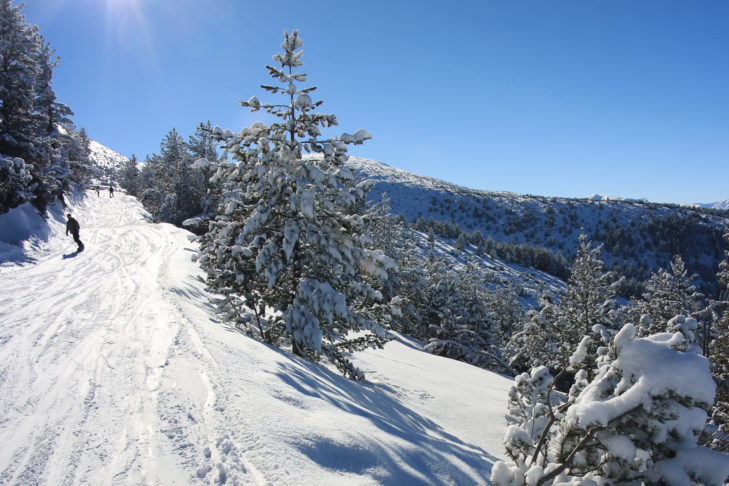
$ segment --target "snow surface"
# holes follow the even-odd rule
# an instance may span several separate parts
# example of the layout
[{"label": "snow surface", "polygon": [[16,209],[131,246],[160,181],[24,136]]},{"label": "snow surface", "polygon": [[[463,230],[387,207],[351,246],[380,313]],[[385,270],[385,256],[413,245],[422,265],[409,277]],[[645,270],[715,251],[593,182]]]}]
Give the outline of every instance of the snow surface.
[{"label": "snow surface", "polygon": [[[68,209],[55,206],[45,222],[27,207],[14,210],[0,221],[0,236],[28,219],[38,225],[23,242],[4,242],[0,253],[0,484],[155,484],[486,484],[493,462],[502,456],[507,393],[511,380],[477,368],[419,351],[420,344],[402,335],[382,349],[356,354],[355,363],[367,373],[368,383],[350,382],[336,373],[246,337],[220,321],[212,311],[196,265],[189,259],[196,249],[187,232],[167,224],[151,224],[137,200],[118,191],[116,198],[98,197],[91,191],[70,201]],[[64,213],[69,210],[80,222],[85,251],[76,255],[73,240],[65,235]]]},{"label": "snow surface", "polygon": [[711,203],[703,204],[699,204],[700,207],[707,208],[716,209],[729,210],[729,199],[718,201]]},{"label": "snow surface", "polygon": [[119,170],[128,159],[128,158],[109,148],[99,143],[94,140],[90,140],[89,144],[90,156],[91,159],[95,164],[104,169]]}]

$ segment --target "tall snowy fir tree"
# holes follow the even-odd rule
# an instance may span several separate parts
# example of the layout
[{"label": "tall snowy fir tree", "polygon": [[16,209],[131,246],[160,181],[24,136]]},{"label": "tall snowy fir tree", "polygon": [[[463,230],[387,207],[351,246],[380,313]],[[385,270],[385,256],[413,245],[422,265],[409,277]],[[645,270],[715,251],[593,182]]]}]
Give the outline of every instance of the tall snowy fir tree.
[{"label": "tall snowy fir tree", "polygon": [[428,306],[428,271],[423,265],[421,251],[414,233],[408,227],[404,217],[392,214],[388,195],[383,194],[381,201],[372,205],[366,216],[367,231],[375,247],[383,250],[397,264],[397,272],[385,283],[384,294],[393,298],[399,310],[393,314],[392,328],[419,339],[426,339],[428,335],[428,326],[423,317]]},{"label": "tall snowy fir tree", "polygon": [[0,0],[0,214],[29,200],[40,210],[44,211],[49,202],[62,195],[71,182],[79,182],[84,179],[88,164],[82,160],[70,159],[74,152],[75,134],[68,130],[59,130],[60,126],[70,123],[69,117],[72,113],[69,107],[57,101],[52,85],[53,70],[59,62],[53,51],[35,26],[27,23],[22,12],[23,5],[14,6],[10,0]]},{"label": "tall snowy fir tree", "polygon": [[604,271],[604,264],[601,257],[601,246],[594,247],[585,234],[581,234],[579,239],[580,243],[567,285],[559,306],[562,323],[555,327],[559,339],[562,357],[571,356],[578,348],[581,352],[569,364],[573,370],[584,368],[591,374],[591,365],[597,354],[598,348],[602,346],[607,338],[606,331],[616,327],[613,314],[616,304],[614,298],[616,293],[614,284],[610,282],[611,275]]},{"label": "tall snowy fir tree", "polygon": [[128,163],[119,175],[124,179],[122,184],[133,186],[145,208],[149,211],[155,220],[167,222],[180,226],[186,219],[201,215],[206,208],[206,203],[211,163],[197,164],[198,150],[207,154],[214,162],[217,158],[214,148],[207,147],[205,142],[191,136],[191,141],[195,142],[195,149],[193,149],[174,128],[167,133],[160,145],[160,155],[155,154],[149,158],[137,177],[133,168]]},{"label": "tall snowy fir tree", "polygon": [[118,174],[119,184],[127,193],[136,197],[139,196],[140,184],[140,171],[138,166],[139,164],[135,155],[133,154],[130,158],[125,161]]},{"label": "tall snowy fir tree", "polygon": [[203,158],[211,162],[215,162],[219,159],[217,148],[217,144],[212,132],[212,126],[209,120],[207,122],[199,124],[194,134],[189,137],[187,145],[191,153],[196,159]]},{"label": "tall snowy fir tree", "polygon": [[[290,345],[293,353],[316,362],[324,356],[348,377],[360,379],[364,376],[347,358],[346,353],[384,344],[387,338],[385,330],[391,318],[378,288],[396,269],[394,262],[381,251],[371,248],[365,230],[365,196],[371,184],[357,179],[344,164],[347,158],[347,144],[360,144],[371,136],[364,130],[331,138],[322,138],[322,128],[338,125],[335,115],[315,112],[322,102],[314,102],[309,94],[316,89],[299,87],[308,77],[300,72],[303,43],[297,31],[284,32],[283,52],[273,56],[278,66],[267,66],[269,74],[279,84],[261,86],[270,93],[280,95],[286,100],[280,104],[263,104],[255,97],[240,103],[253,111],[264,110],[279,120],[269,125],[258,122],[236,134],[216,130],[235,163],[222,163],[212,180],[222,185],[218,214],[201,240],[201,266],[208,272],[208,283],[214,291],[225,296],[221,308],[238,315],[238,325],[274,344]],[[253,313],[249,318],[241,317],[243,303]]]}]

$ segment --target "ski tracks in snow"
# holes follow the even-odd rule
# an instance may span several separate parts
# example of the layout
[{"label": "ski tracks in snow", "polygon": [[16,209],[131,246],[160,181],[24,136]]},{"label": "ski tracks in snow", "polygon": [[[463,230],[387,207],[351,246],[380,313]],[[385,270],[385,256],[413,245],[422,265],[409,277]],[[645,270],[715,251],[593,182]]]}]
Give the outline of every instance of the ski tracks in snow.
[{"label": "ski tracks in snow", "polygon": [[[485,451],[499,449],[504,431],[505,395],[511,381],[467,365],[433,356],[394,342],[386,350],[361,353],[357,360],[375,381],[365,385],[352,383],[337,374],[240,335],[236,330],[217,321],[199,278],[200,268],[189,259],[195,250],[184,231],[167,224],[149,224],[137,200],[119,193],[112,199],[89,193],[70,203],[87,250],[74,256],[75,245],[57,215],[49,220],[51,237],[33,249],[25,266],[0,265],[0,485],[171,485],[308,484],[369,486],[375,484],[484,484],[494,457]],[[454,396],[452,381],[458,375],[460,395]],[[484,422],[483,404],[491,411]]]},{"label": "ski tracks in snow", "polygon": [[73,242],[63,234],[64,227],[55,227],[56,235],[35,264],[22,267],[2,267],[0,271],[4,291],[0,297],[0,444],[0,484],[181,484],[215,478],[216,482],[243,482],[234,471],[245,472],[246,466],[223,467],[221,456],[235,457],[235,446],[228,437],[208,437],[209,424],[197,425],[214,419],[215,394],[204,366],[184,357],[191,350],[203,363],[212,361],[182,309],[180,293],[200,293],[198,285],[182,290],[178,281],[193,277],[174,273],[191,255],[183,233],[167,225],[146,223],[132,199],[120,193],[113,199],[88,195],[71,207],[82,226],[81,237],[87,249],[73,258],[61,258]]}]

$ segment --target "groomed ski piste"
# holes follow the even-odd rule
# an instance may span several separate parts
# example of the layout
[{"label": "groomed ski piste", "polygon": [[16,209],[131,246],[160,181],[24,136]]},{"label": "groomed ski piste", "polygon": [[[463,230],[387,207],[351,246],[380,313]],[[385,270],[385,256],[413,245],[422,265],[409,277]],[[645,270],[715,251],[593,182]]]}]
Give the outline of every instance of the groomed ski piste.
[{"label": "groomed ski piste", "polygon": [[[493,462],[503,456],[507,391],[511,380],[469,365],[421,352],[419,343],[400,335],[383,349],[357,353],[354,361],[366,372],[367,382],[353,382],[324,367],[313,364],[245,336],[219,319],[210,305],[197,264],[190,260],[197,246],[189,240],[190,233],[167,224],[152,224],[136,199],[119,192],[113,198],[90,191],[72,197],[66,209],[55,205],[44,223],[28,205],[0,216],[0,308],[0,485],[160,485],[213,484],[332,485],[487,484]],[[71,212],[80,223],[85,251],[76,255],[73,239],[65,234],[65,213]],[[20,233],[25,241],[7,242]]]}]

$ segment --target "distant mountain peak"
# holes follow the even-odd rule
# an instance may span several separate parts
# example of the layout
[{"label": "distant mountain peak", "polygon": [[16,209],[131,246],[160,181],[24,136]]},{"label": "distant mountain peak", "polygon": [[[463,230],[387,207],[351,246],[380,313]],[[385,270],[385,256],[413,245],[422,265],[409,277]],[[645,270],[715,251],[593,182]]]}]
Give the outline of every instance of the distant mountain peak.
[{"label": "distant mountain peak", "polygon": [[727,200],[722,200],[711,203],[702,204],[698,204],[699,207],[711,209],[716,209],[729,210],[729,199],[725,199]]},{"label": "distant mountain peak", "polygon": [[644,198],[638,199],[630,198],[626,198],[615,196],[595,193],[587,197],[588,200],[595,201],[610,201],[633,202],[641,202],[646,203],[649,201]]},{"label": "distant mountain peak", "polygon": [[115,171],[121,169],[125,162],[129,160],[128,158],[94,140],[90,140],[89,145],[90,152],[89,157],[96,165],[104,169],[109,169]]}]

